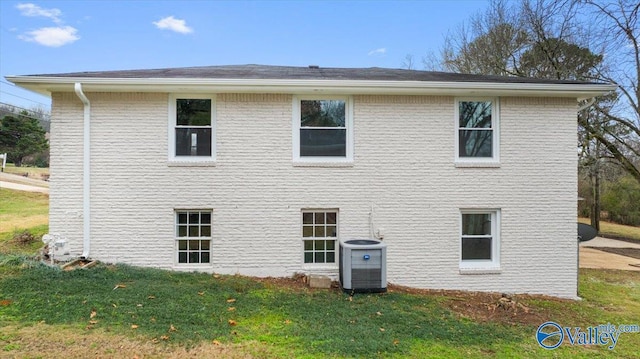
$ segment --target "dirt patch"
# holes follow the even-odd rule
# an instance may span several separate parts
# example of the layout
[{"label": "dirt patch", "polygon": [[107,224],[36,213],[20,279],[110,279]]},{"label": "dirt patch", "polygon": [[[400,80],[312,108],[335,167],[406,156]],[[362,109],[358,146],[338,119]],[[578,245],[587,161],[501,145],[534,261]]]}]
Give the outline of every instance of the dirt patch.
[{"label": "dirt patch", "polygon": [[539,295],[529,295],[525,294],[513,295],[494,293],[442,290],[419,289],[395,285],[388,285],[388,292],[394,292],[439,297],[447,308],[461,317],[469,318],[477,322],[495,322],[512,325],[517,324],[534,325],[536,326],[544,322],[553,315],[552,311],[529,304],[535,300],[542,300],[560,303],[571,303],[571,300]]},{"label": "dirt patch", "polygon": [[640,248],[625,248],[603,247],[591,247],[587,246],[587,248],[590,248],[606,252],[620,255],[633,258],[640,259]]}]

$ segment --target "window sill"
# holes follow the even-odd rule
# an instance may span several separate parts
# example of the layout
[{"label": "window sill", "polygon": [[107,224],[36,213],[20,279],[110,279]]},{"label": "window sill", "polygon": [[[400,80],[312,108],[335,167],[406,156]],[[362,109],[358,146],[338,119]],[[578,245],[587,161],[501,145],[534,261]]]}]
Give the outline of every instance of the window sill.
[{"label": "window sill", "polygon": [[302,161],[298,160],[300,161],[293,161],[293,167],[353,167],[354,165],[355,164],[351,161],[347,162],[318,161],[310,162],[312,161],[306,162],[308,161]]},{"label": "window sill", "polygon": [[214,160],[206,160],[202,161],[168,161],[167,164],[168,167],[215,167],[216,165],[216,161]]},{"label": "window sill", "polygon": [[470,161],[456,161],[455,163],[455,167],[458,168],[499,168],[501,167],[501,163],[497,161],[478,162]]},{"label": "window sill", "polygon": [[498,266],[488,266],[486,267],[460,267],[459,269],[459,273],[465,275],[471,275],[492,274],[499,274],[502,272],[500,267]]}]

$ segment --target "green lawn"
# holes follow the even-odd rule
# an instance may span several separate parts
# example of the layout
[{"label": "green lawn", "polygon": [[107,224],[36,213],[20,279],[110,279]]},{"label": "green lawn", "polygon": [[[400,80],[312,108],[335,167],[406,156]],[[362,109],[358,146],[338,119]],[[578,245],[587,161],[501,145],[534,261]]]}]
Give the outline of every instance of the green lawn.
[{"label": "green lawn", "polygon": [[[41,237],[48,232],[48,224],[49,196],[46,194],[17,191],[4,188],[0,188],[0,253],[17,253],[32,254],[42,245]],[[26,230],[33,234],[37,240],[23,245],[16,243],[12,240],[15,234],[24,232]]]},{"label": "green lawn", "polygon": [[[362,294],[351,297],[338,290],[311,290],[292,280],[258,280],[246,277],[175,272],[118,265],[101,265],[85,270],[64,271],[33,260],[34,246],[9,245],[14,228],[20,228],[21,219],[46,213],[47,195],[0,190],[0,215],[10,219],[10,229],[0,234],[0,357],[60,358],[108,357],[125,358],[140,357],[307,358],[371,357],[388,358],[467,358],[520,357],[637,358],[640,345],[640,333],[623,333],[613,351],[599,345],[564,345],[552,351],[541,348],[535,340],[536,328],[549,319],[567,327],[586,327],[602,324],[640,324],[640,273],[628,271],[580,270],[579,285],[582,302],[543,297],[520,295],[513,298],[517,304],[513,307],[498,307],[500,295],[458,292],[432,292],[395,289],[385,294]],[[39,233],[44,222],[25,229]]]},{"label": "green lawn", "polygon": [[[600,224],[600,234],[606,237],[616,238],[619,237],[637,240],[640,241],[640,227],[631,226],[618,224],[609,222],[601,221]],[[590,220],[587,218],[578,218],[579,222],[583,223],[590,224]]]}]

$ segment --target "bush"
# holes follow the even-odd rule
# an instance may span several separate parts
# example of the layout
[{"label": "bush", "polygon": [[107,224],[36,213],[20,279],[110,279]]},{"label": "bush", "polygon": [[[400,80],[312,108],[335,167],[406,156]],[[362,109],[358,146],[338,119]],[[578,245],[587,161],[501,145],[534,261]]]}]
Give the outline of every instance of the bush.
[{"label": "bush", "polygon": [[608,212],[611,221],[621,224],[639,226],[640,224],[640,183],[630,176],[625,176],[616,182],[608,183],[603,191],[601,201],[602,210]]},{"label": "bush", "polygon": [[17,244],[20,245],[25,246],[30,244],[36,241],[36,238],[30,231],[26,230],[22,230],[24,231],[16,232],[13,236],[12,241]]}]

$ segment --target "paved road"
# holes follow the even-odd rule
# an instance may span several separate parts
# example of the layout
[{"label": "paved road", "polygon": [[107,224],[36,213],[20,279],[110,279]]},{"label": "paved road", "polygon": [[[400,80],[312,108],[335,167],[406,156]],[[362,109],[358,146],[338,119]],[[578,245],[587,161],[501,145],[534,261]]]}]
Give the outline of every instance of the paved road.
[{"label": "paved road", "polygon": [[35,186],[24,184],[0,181],[0,188],[4,188],[23,191],[33,192],[37,192],[49,194],[49,188]]},{"label": "paved road", "polygon": [[640,265],[640,259],[633,258],[594,249],[600,247],[625,248],[635,248],[640,249],[640,243],[634,243],[599,237],[597,237],[592,240],[584,242],[580,242],[579,247],[579,263],[581,268],[612,269],[640,271],[640,267],[634,265]]}]

